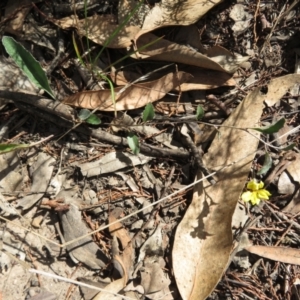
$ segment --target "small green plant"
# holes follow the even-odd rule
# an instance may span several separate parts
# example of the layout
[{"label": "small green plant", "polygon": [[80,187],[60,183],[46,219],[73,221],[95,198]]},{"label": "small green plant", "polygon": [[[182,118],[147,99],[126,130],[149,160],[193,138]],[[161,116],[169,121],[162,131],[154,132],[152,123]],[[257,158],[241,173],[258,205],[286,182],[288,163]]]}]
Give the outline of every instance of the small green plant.
[{"label": "small green plant", "polygon": [[275,123],[268,126],[256,128],[250,128],[252,129],[260,132],[266,134],[270,134],[278,132],[284,125],[285,124],[285,120],[286,119],[282,118]]},{"label": "small green plant", "polygon": [[137,136],[132,133],[128,133],[130,134],[127,137],[127,141],[130,148],[135,155],[138,155],[140,151],[140,149],[139,142]]},{"label": "small green plant", "polygon": [[13,60],[17,65],[23,72],[27,77],[36,87],[41,88],[47,92],[53,99],[56,99],[51,89],[46,75],[39,63],[23,46],[12,38],[13,37],[5,36],[2,39],[3,47],[4,45],[6,51]]},{"label": "small green plant", "polygon": [[[73,34],[73,44],[78,60],[90,70],[91,74],[95,74],[100,78],[106,81],[109,85],[111,93],[111,99],[114,105],[114,109],[115,117],[117,117],[116,104],[116,97],[113,83],[110,79],[105,73],[107,69],[121,62],[125,59],[131,56],[134,52],[140,51],[157,42],[160,38],[148,44],[143,46],[132,53],[130,53],[113,63],[104,70],[102,71],[94,71],[96,70],[95,66],[97,61],[103,52],[109,45],[111,42],[126,25],[133,16],[139,9],[143,3],[141,0],[127,16],[124,20],[115,30],[107,40],[104,44],[99,52],[93,61],[89,54],[89,62],[85,64],[79,50],[75,39]],[[100,124],[100,119],[93,114],[96,110],[96,109],[91,112],[87,110],[82,110],[79,114],[79,118],[85,121],[90,124]],[[130,132],[127,138],[128,144],[133,153],[137,155],[140,151],[139,142],[137,136]],[[148,121],[153,119],[155,114],[153,104],[149,102],[146,106],[143,112],[143,116],[142,117],[144,122]],[[86,0],[85,1],[85,18],[87,18],[86,5]],[[89,33],[86,25],[86,36],[88,37]],[[88,53],[90,53],[89,48],[89,42],[87,38]],[[128,83],[128,88],[130,85]]]},{"label": "small green plant", "polygon": [[11,152],[28,148],[39,145],[40,144],[52,138],[53,136],[54,135],[50,135],[50,136],[39,141],[31,144],[0,144],[0,155],[3,154]]},{"label": "small green plant", "polygon": [[203,107],[200,105],[197,106],[196,114],[196,118],[198,121],[202,119],[203,117],[205,112],[204,111]]},{"label": "small green plant", "polygon": [[272,163],[273,163],[272,159],[269,153],[267,151],[265,154],[264,163],[262,167],[257,173],[257,175],[263,175],[267,173],[270,169],[272,167]]},{"label": "small green plant", "polygon": [[87,109],[82,109],[78,114],[79,119],[88,123],[89,124],[93,125],[97,125],[101,124],[101,119],[96,115],[91,112]]},{"label": "small green plant", "polygon": [[11,152],[27,148],[31,145],[25,144],[0,144],[0,154],[4,154],[10,152]]},{"label": "small green plant", "polygon": [[154,108],[152,103],[148,103],[145,107],[144,111],[143,112],[143,117],[142,115],[143,122],[146,122],[153,119],[155,115]]},{"label": "small green plant", "polygon": [[[281,119],[274,123],[268,126],[255,128],[250,128],[252,129],[265,134],[272,134],[277,132],[283,127],[285,123],[285,119],[283,118],[281,118]],[[267,173],[270,169],[272,166],[273,161],[269,153],[266,150],[265,155],[264,162],[262,167],[257,173],[257,175],[263,175]],[[294,145],[290,145],[282,149],[279,150],[285,150],[290,149],[294,147]]]}]

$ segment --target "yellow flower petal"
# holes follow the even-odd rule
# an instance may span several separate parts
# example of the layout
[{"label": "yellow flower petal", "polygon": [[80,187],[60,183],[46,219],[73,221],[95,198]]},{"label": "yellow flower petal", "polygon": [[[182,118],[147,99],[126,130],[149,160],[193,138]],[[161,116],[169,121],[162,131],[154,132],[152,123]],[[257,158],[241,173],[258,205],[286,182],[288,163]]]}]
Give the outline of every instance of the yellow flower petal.
[{"label": "yellow flower petal", "polygon": [[261,200],[268,200],[271,195],[271,193],[265,189],[263,189],[264,185],[264,184],[262,181],[258,182],[257,180],[253,179],[249,181],[247,185],[247,188],[249,191],[244,192],[241,197],[244,202],[251,202],[252,205],[257,205],[259,204]]},{"label": "yellow flower petal", "polygon": [[261,199],[258,197],[258,193],[259,192],[255,191],[253,192],[252,193],[251,200],[251,204],[253,205],[257,205],[259,204]]},{"label": "yellow flower petal", "polygon": [[259,183],[259,189],[262,189],[264,186],[264,184],[261,180]]},{"label": "yellow flower petal", "polygon": [[258,182],[254,179],[253,179],[249,181],[247,185],[247,189],[254,191],[256,191],[264,187],[264,183],[262,181]]},{"label": "yellow flower petal", "polygon": [[262,189],[257,192],[258,194],[258,198],[265,200],[268,200],[269,198],[270,195],[271,197],[271,193],[268,191],[264,189]]},{"label": "yellow flower petal", "polygon": [[251,200],[252,192],[248,191],[246,192],[244,192],[241,197],[244,202],[249,202]]}]

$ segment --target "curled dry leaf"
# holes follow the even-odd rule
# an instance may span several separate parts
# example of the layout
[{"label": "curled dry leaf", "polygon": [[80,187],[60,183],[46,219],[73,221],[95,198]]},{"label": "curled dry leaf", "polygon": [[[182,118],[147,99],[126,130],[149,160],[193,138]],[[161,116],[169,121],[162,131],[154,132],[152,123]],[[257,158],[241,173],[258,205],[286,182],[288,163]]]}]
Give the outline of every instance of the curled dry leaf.
[{"label": "curled dry leaf", "polygon": [[[165,94],[174,89],[181,84],[188,81],[191,77],[189,73],[182,72],[170,73],[157,80],[128,86],[123,92],[118,94],[123,88],[119,87],[115,89],[116,99],[116,109],[117,111],[134,109],[142,107],[151,102],[153,102],[158,100],[165,96]],[[114,105],[111,98],[111,90],[100,90],[98,91],[88,91],[75,94],[66,98],[63,102],[66,104],[83,108],[92,109],[98,108],[98,110],[107,111],[114,111]]]},{"label": "curled dry leaf", "polygon": [[187,64],[190,65],[218,71],[225,72],[226,70],[218,63],[214,61],[208,57],[184,45],[180,45],[169,41],[164,39],[160,39],[154,43],[158,38],[157,36],[151,33],[147,33],[137,37],[135,41],[136,47],[138,49],[145,45],[152,43],[145,49],[139,51],[140,58],[150,58],[155,60],[168,61]]},{"label": "curled dry leaf", "polygon": [[[138,34],[140,35],[161,27],[173,25],[189,25],[195,23],[210,9],[221,1],[212,2],[201,0],[176,1],[168,0],[155,5],[146,16],[143,23],[142,29],[138,26],[124,26],[108,46],[112,48],[124,48],[130,46],[134,37]],[[81,35],[85,35],[96,43],[103,45],[112,35],[119,25],[116,21],[114,16],[110,15],[93,15],[93,16],[80,20],[78,20],[76,16],[67,17],[59,20],[55,20],[54,23],[63,29],[76,28]],[[123,6],[127,4],[128,8],[127,14],[129,14],[133,7],[124,2]],[[122,17],[119,20],[120,23],[126,14],[125,10]],[[131,17],[136,19],[136,16]]]},{"label": "curled dry leaf", "polygon": [[0,155],[0,170],[1,168],[0,177],[0,192],[12,192],[20,189],[21,185],[23,184],[24,176],[22,176],[20,171],[21,167],[21,160],[17,152],[10,152]]},{"label": "curled dry leaf", "polygon": [[181,91],[200,90],[204,90],[217,88],[223,86],[235,86],[236,84],[235,80],[232,77],[232,75],[222,72],[206,70],[205,71],[201,68],[199,68],[192,66],[187,66],[182,69],[189,73],[193,76],[189,81],[180,85]]},{"label": "curled dry leaf", "polygon": [[299,188],[293,197],[293,198],[286,207],[284,207],[283,211],[290,214],[295,215],[299,213],[300,211],[300,190]]},{"label": "curled dry leaf", "polygon": [[[93,299],[94,300],[120,300],[124,299],[121,295],[117,295],[122,289],[124,286],[123,280],[122,278],[112,282],[105,287],[105,291],[103,291],[97,294]],[[111,294],[114,293],[115,295]]]},{"label": "curled dry leaf", "polygon": [[268,246],[252,245],[244,248],[251,253],[276,261],[284,263],[296,265],[300,265],[300,250],[298,249],[282,247]]},{"label": "curled dry leaf", "polygon": [[220,46],[215,46],[207,50],[207,56],[212,60],[220,65],[229,73],[233,74],[237,69],[241,63],[248,61],[249,57],[250,56],[243,56],[239,54],[235,54]]},{"label": "curled dry leaf", "polygon": [[142,28],[143,31],[151,31],[157,28],[173,25],[189,25],[194,23],[198,21],[205,13],[216,5],[222,1],[218,0],[216,1],[198,0],[188,0],[184,1],[178,0],[163,0],[159,3],[156,3],[155,5],[149,12],[145,18]]},{"label": "curled dry leaf", "polygon": [[[245,184],[258,143],[257,139],[243,131],[227,127],[222,127],[217,138],[215,138],[208,152],[203,159],[206,167],[211,171],[219,170],[215,178],[217,183],[212,185],[206,180],[195,185],[192,202],[177,229],[172,253],[174,273],[178,288],[183,299],[196,300],[205,299],[213,290],[223,273],[227,265],[232,245],[232,237],[231,228],[232,216],[237,202]],[[250,128],[258,124],[265,101],[270,98],[269,105],[273,105],[300,79],[300,75],[293,74],[272,80],[269,85],[267,94],[262,94],[258,88],[250,93],[224,123],[225,126],[235,127]],[[200,179],[202,175],[199,171],[195,179]]]},{"label": "curled dry leaf", "polygon": [[[192,75],[190,79],[186,82],[180,85],[180,91],[200,90],[204,90],[217,88],[223,86],[236,86],[236,81],[232,77],[232,75],[224,72],[213,71],[209,70],[205,70],[199,67],[189,65],[185,66],[179,66],[179,70],[188,73]],[[125,71],[119,71],[114,74],[113,78],[113,82],[117,85],[124,85],[128,83],[138,79],[141,75],[136,72],[123,70]],[[178,86],[175,90],[179,90]]]},{"label": "curled dry leaf", "polygon": [[25,18],[26,20],[27,15],[31,9],[31,2],[28,0],[9,0],[6,5],[4,17],[8,19],[11,18],[11,19],[7,24],[6,29],[5,27],[5,32],[10,32],[10,31],[14,34],[18,31],[22,31]]},{"label": "curled dry leaf", "polygon": [[32,184],[30,190],[30,194],[25,196],[21,199],[17,201],[17,206],[23,208],[21,209],[26,210],[31,207],[43,197],[47,189],[49,183],[51,179],[54,166],[55,159],[46,153],[41,152],[37,155],[37,159],[34,163],[30,168],[30,172]]},{"label": "curled dry leaf", "polygon": [[[113,254],[113,258],[116,262],[122,269],[121,271],[123,276],[123,287],[124,287],[130,275],[130,270],[133,264],[134,253],[133,248],[131,244],[131,239],[127,230],[123,226],[120,222],[115,223],[109,226],[109,230],[111,235],[118,239],[119,243],[121,247],[122,254]],[[122,212],[122,209],[116,208],[110,213],[109,218],[109,224],[115,222]]]},{"label": "curled dry leaf", "polygon": [[[55,20],[54,23],[63,29],[76,28],[79,34],[87,37],[94,42],[98,44],[103,45],[110,39],[114,32],[119,26],[116,21],[114,16],[110,15],[95,15],[79,20],[75,15],[69,17],[63,18],[59,20]],[[113,48],[125,48],[131,46],[133,39],[140,29],[139,27],[135,26],[124,26],[119,32],[111,41],[106,47]]]},{"label": "curled dry leaf", "polygon": [[[201,16],[220,1],[213,2],[200,0],[176,1],[167,0],[155,5],[149,12],[145,18],[142,29],[138,26],[125,25],[118,33],[114,33],[119,26],[113,15],[96,15],[79,20],[76,16],[67,17],[59,20],[55,20],[54,23],[63,29],[74,28],[78,30],[79,34],[85,36],[94,42],[101,45],[112,48],[125,48],[131,46],[133,40],[137,49],[141,49],[150,43],[153,43],[132,57],[148,58],[165,61],[171,61],[219,71],[233,73],[236,69],[241,59],[238,59],[228,51],[218,46],[218,52],[223,52],[217,57],[208,55],[207,57],[196,50],[204,50],[195,31],[197,43],[191,43],[198,49],[195,50],[184,45],[190,44],[188,40],[182,41],[182,45],[162,39],[158,40],[158,37],[149,32],[157,28],[173,25],[190,25],[198,21]],[[132,6],[128,4],[128,15],[132,9]],[[243,62],[249,58],[242,58]],[[136,18],[135,14],[132,18]]]},{"label": "curled dry leaf", "polygon": [[[206,55],[204,55],[190,47],[182,45],[163,39],[156,40],[159,38],[151,33],[147,33],[141,36],[137,36],[135,42],[137,49],[141,49],[142,45],[152,44],[139,51],[139,57],[144,59],[148,58],[164,61],[170,61],[213,70],[223,72],[234,73],[240,64],[248,60],[248,56],[244,57],[240,55],[234,54],[222,47],[218,46],[213,47],[207,51]],[[132,57],[136,57],[135,53]]]},{"label": "curled dry leaf", "polygon": [[80,262],[84,263],[87,266],[92,269],[99,269],[103,268],[108,264],[109,260],[104,252],[99,248],[90,235],[87,235],[89,231],[81,217],[81,212],[77,206],[72,203],[70,199],[66,199],[66,203],[70,203],[69,210],[65,211],[60,214],[64,240],[68,242],[72,241],[80,237],[86,236],[79,240],[75,241],[65,246],[72,259],[75,263]]},{"label": "curled dry leaf", "polygon": [[[294,159],[295,160],[289,161],[287,167],[285,172],[284,172],[280,175],[278,184],[280,188],[281,193],[285,192],[287,195],[288,193],[293,194],[294,192],[296,187],[296,183],[300,184],[300,174],[299,170],[300,164],[300,157],[299,153],[293,153]],[[285,212],[295,215],[300,212],[300,189],[298,188],[292,199],[288,204],[283,210]]]},{"label": "curled dry leaf", "polygon": [[151,157],[145,156],[141,154],[138,156],[129,153],[119,151],[111,152],[107,154],[100,159],[95,161],[79,164],[73,164],[79,167],[83,176],[90,177],[97,176],[118,171],[122,169],[147,163],[151,160]]}]

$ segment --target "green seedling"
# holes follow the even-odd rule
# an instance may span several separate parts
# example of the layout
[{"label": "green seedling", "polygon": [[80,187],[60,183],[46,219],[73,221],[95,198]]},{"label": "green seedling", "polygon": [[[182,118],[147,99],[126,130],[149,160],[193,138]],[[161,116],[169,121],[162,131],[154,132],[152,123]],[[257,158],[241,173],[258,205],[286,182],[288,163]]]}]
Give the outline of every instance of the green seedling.
[{"label": "green seedling", "polygon": [[87,109],[82,109],[78,114],[79,119],[86,122],[87,123],[93,125],[97,125],[101,124],[101,119],[96,115],[91,112]]},{"label": "green seedling", "polygon": [[138,155],[140,151],[139,141],[138,140],[137,136],[132,133],[129,133],[129,135],[127,137],[128,144],[130,148],[135,155]]},{"label": "green seedling", "polygon": [[143,112],[143,117],[142,115],[143,122],[146,122],[153,119],[155,115],[154,108],[152,103],[148,103],[145,107],[144,111]]},{"label": "green seedling", "polygon": [[260,132],[266,134],[270,134],[278,132],[284,125],[285,124],[285,120],[286,119],[282,118],[275,123],[268,126],[257,128],[250,128],[252,129]]}]

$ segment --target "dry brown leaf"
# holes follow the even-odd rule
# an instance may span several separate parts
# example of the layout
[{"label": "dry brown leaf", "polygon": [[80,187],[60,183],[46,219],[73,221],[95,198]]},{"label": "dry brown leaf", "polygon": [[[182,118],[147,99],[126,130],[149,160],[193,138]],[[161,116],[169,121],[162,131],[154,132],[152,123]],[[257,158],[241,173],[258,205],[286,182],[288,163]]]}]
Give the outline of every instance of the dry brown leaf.
[{"label": "dry brown leaf", "polygon": [[180,114],[182,113],[186,113],[185,105],[179,104],[179,106],[175,100],[174,102],[174,97],[170,98],[170,97],[165,98],[161,101],[154,103],[154,106],[155,112],[170,116],[175,114],[176,113]]},{"label": "dry brown leaf", "polygon": [[103,291],[97,294],[93,299],[94,300],[120,300],[125,299],[120,295],[113,295],[110,293],[118,293],[123,289],[124,285],[123,279],[121,278],[119,279],[114,281],[109,284],[105,287],[105,291]]},{"label": "dry brown leaf", "polygon": [[[127,230],[123,227],[121,223],[120,224],[119,222],[109,226],[109,230],[111,235],[117,237],[118,240],[121,245],[121,248],[122,254],[118,255],[117,254],[115,258],[122,267],[124,272],[123,281],[124,285],[123,288],[125,286],[127,281],[129,277],[129,272],[131,268],[133,263],[133,259],[134,251],[132,246],[130,242],[132,240],[131,239]],[[119,208],[115,208],[109,215],[109,224],[115,222],[118,218],[120,215],[122,211],[123,210]]]},{"label": "dry brown leaf", "polygon": [[260,256],[271,260],[278,261],[284,263],[291,264],[300,265],[300,250],[298,249],[281,247],[269,246],[265,246],[253,245],[245,248],[245,250],[249,251],[249,252]]},{"label": "dry brown leaf", "polygon": [[[110,38],[119,25],[116,22],[114,16],[110,15],[94,15],[84,19],[79,20],[74,16],[63,18],[54,22],[55,24],[64,29],[75,28],[78,30],[79,34],[87,37],[94,42],[101,45],[104,45],[106,41]],[[125,26],[107,46],[107,47],[112,48],[124,48],[129,47],[132,43],[132,41],[140,29],[139,27],[135,26]]]},{"label": "dry brown leaf", "polygon": [[[157,257],[151,257],[145,259],[143,267],[140,271],[140,283],[142,287],[143,285],[145,295],[150,299],[166,299],[167,293],[171,291],[167,287],[171,284],[170,280],[163,270],[163,267],[161,266]],[[170,298],[173,299],[175,298]]]},{"label": "dry brown leaf", "polygon": [[230,73],[234,73],[237,69],[241,63],[248,61],[249,57],[250,56],[242,56],[238,54],[234,54],[229,51],[226,49],[220,46],[215,46],[209,49],[208,49],[206,53],[209,58],[223,67],[226,71]]},{"label": "dry brown leaf", "polygon": [[220,0],[215,1],[199,0],[188,0],[184,1],[178,0],[162,0],[161,2],[156,4],[146,16],[143,25],[142,30],[147,32],[157,28],[166,26],[175,25],[188,25],[192,24],[196,22],[209,10],[216,5],[222,1]]},{"label": "dry brown leaf", "polygon": [[[149,82],[141,83],[129,86],[125,91],[118,95],[117,94],[122,88],[120,87],[115,89],[116,99],[116,109],[117,111],[134,109],[145,106],[147,104],[158,100],[165,96],[165,94],[174,89],[179,85],[187,81],[191,78],[190,74],[182,72],[170,73],[157,80]],[[88,91],[75,94],[66,98],[63,102],[66,104],[83,108],[92,109],[98,108],[98,110],[109,111],[114,111],[114,106],[111,97],[111,90],[100,90],[98,91]]]},{"label": "dry brown leaf", "polygon": [[6,5],[5,10],[5,17],[8,18],[13,16],[13,19],[8,22],[5,29],[7,31],[15,34],[17,31],[22,32],[23,26],[24,21],[27,16],[27,15],[31,9],[31,1],[27,0],[9,0]]},{"label": "dry brown leaf", "polygon": [[232,75],[222,72],[206,70],[197,67],[191,66],[187,66],[180,70],[191,74],[193,77],[187,82],[180,85],[181,91],[198,90],[204,90],[217,88],[223,86],[235,86],[236,84],[235,80],[232,77]]},{"label": "dry brown leaf", "polygon": [[296,182],[300,183],[300,154],[298,153],[293,153],[294,158],[295,158],[292,162],[292,163],[287,166],[286,170],[293,179],[294,182]]},{"label": "dry brown leaf", "polygon": [[130,82],[132,82],[142,76],[142,75],[137,72],[124,70],[116,71],[117,70],[112,70],[110,74],[110,76],[113,82],[116,86],[125,85]]},{"label": "dry brown leaf", "polygon": [[203,54],[205,54],[206,50],[203,46],[201,42],[199,31],[198,27],[194,24],[187,26],[183,26],[176,28],[175,32],[174,33],[175,35],[173,39],[172,37],[172,41],[178,44],[181,44],[188,45]]},{"label": "dry brown leaf", "polygon": [[[106,47],[113,48],[125,48],[131,46],[135,39],[136,49],[140,49],[151,42],[153,44],[140,51],[139,54],[133,54],[135,58],[137,55],[141,58],[149,58],[159,60],[176,62],[224,72],[224,71],[232,73],[236,70],[240,61],[228,51],[220,47],[210,51],[212,58],[204,55],[195,50],[184,45],[177,44],[163,39],[156,41],[159,37],[147,32],[152,30],[151,26],[146,29],[140,30],[139,26],[124,26]],[[77,29],[79,34],[87,37],[96,43],[102,45],[112,36],[114,32],[119,26],[112,15],[92,15],[94,16],[80,20],[75,16],[67,17],[53,22],[65,30],[72,27]],[[174,16],[176,19],[176,24],[185,25],[189,25],[197,21],[201,17],[201,12],[206,11],[217,3],[206,5],[202,1],[196,0],[193,1],[189,0],[181,5],[182,9],[186,9],[192,5],[196,6],[200,5],[202,9],[195,13],[190,11],[180,11],[177,17],[175,12],[172,17],[168,11],[168,17],[163,20],[171,20]],[[192,43],[199,50],[203,49],[197,37],[198,42]],[[166,26],[168,23],[155,23],[155,27],[159,27]],[[167,6],[172,7],[177,3],[173,1],[169,3],[166,2]],[[157,10],[160,5],[156,5],[152,10]],[[187,18],[191,14],[193,22]],[[166,9],[166,6],[161,6],[160,8]],[[188,44],[188,40],[181,43]],[[184,20],[179,19],[184,15]],[[242,58],[243,62],[248,58]],[[196,14],[198,19],[195,19]]]},{"label": "dry brown leaf", "polygon": [[151,60],[169,61],[173,62],[182,63],[203,68],[208,69],[224,72],[227,71],[219,64],[208,57],[186,46],[177,44],[164,39],[160,39],[154,43],[154,41],[158,39],[158,37],[151,33],[147,33],[137,37],[135,41],[137,50],[141,48],[141,47],[150,43],[153,43],[145,49],[139,51],[141,58],[151,58]]},{"label": "dry brown leaf", "polygon": [[[293,183],[297,182],[300,183],[300,154],[298,153],[293,153],[295,160],[290,163],[286,169],[281,175],[279,179],[281,182],[283,179],[285,175],[289,181],[291,176],[293,181],[291,181],[289,186],[293,187],[295,190],[295,184]],[[285,212],[286,212],[290,213],[294,215],[300,212],[300,188],[296,193],[293,197],[293,198],[283,210]],[[285,173],[288,172],[289,176]]]},{"label": "dry brown leaf", "polygon": [[[214,140],[203,160],[209,171],[220,170],[216,176],[217,183],[212,185],[206,180],[195,185],[192,202],[177,229],[172,253],[174,274],[182,299],[197,300],[205,299],[213,290],[223,273],[227,265],[232,245],[232,238],[231,227],[232,215],[241,192],[244,187],[258,143],[257,139],[243,131],[232,128],[223,127],[219,130],[219,134]],[[300,80],[300,75],[293,74],[272,80],[269,85],[267,94],[262,94],[258,88],[251,92],[223,124],[229,126],[248,128],[255,127],[259,121],[264,105],[264,101],[274,95],[274,91],[278,89],[278,84],[284,85],[272,100],[272,104],[276,103],[295,82]],[[202,176],[200,170],[196,178],[197,180]],[[219,169],[226,166],[230,166],[222,170]],[[258,133],[253,132],[256,136]]]},{"label": "dry brown leaf", "polygon": [[[235,86],[236,84],[235,80],[233,79],[231,75],[224,72],[212,71],[192,66],[186,66],[182,67],[179,67],[180,71],[183,71],[192,75],[190,79],[185,83],[180,84],[180,91],[199,90],[204,90],[217,88],[223,86]],[[130,71],[117,71],[119,72],[114,72],[113,76],[113,82],[117,85],[124,85],[137,79],[142,76],[139,73]],[[176,88],[177,91],[179,88]]]},{"label": "dry brown leaf", "polygon": [[285,212],[295,215],[299,213],[300,211],[300,189],[298,189],[298,190],[295,195],[294,195],[292,200],[290,202],[283,210]]}]

